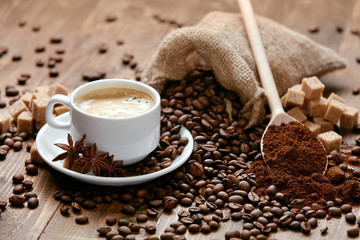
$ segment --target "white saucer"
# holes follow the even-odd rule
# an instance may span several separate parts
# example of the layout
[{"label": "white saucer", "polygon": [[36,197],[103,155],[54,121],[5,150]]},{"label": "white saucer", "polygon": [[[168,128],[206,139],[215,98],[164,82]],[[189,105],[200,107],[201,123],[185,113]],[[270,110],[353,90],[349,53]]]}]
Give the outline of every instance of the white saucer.
[{"label": "white saucer", "polygon": [[[52,161],[57,155],[63,152],[63,150],[53,144],[56,143],[67,143],[67,137],[68,129],[58,129],[50,127],[47,123],[38,132],[36,139],[36,146],[37,150],[46,163],[58,171],[78,180],[92,184],[108,186],[120,186],[133,185],[142,183],[153,180],[157,178],[173,171],[185,163],[192,153],[194,142],[191,133],[184,127],[181,128],[180,133],[182,137],[187,137],[189,141],[185,147],[181,155],[176,158],[169,167],[156,172],[144,175],[125,177],[104,177],[87,174],[83,174],[67,169],[63,167],[63,160],[57,161]],[[68,112],[57,117],[58,121],[68,122],[70,117]]]}]

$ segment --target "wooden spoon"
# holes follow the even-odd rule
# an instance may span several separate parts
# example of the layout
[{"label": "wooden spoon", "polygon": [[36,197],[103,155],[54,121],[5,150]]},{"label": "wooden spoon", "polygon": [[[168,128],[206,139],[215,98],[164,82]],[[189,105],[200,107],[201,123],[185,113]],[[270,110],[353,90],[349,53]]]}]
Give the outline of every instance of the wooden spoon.
[{"label": "wooden spoon", "polygon": [[[282,106],[276,86],[265,52],[258,29],[254,15],[253,9],[251,4],[249,0],[237,0],[241,10],[243,20],[250,44],[255,60],[257,68],[263,88],[264,88],[268,101],[269,106],[272,114],[271,119],[268,125],[265,130],[261,139],[261,152],[266,165],[266,161],[263,150],[263,140],[265,135],[269,134],[268,129],[270,125],[278,125],[278,126],[292,122],[300,122],[295,119],[289,115],[285,112]],[[325,149],[319,139],[318,140],[319,144],[321,144],[323,150],[325,155],[326,155]],[[325,173],[327,166],[327,160],[323,167],[324,171],[322,172]],[[307,127],[301,123],[302,127],[307,128]]]}]

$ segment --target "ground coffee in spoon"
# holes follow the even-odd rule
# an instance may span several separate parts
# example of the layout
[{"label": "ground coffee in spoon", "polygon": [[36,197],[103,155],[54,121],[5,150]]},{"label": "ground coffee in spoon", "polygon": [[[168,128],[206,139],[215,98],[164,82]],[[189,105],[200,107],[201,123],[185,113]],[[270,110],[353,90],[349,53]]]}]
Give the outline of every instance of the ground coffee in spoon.
[{"label": "ground coffee in spoon", "polygon": [[270,125],[263,139],[263,151],[266,164],[273,170],[290,174],[294,176],[310,176],[314,173],[324,173],[327,163],[327,156],[325,151],[315,134],[310,131],[310,129],[298,122],[291,122],[291,123],[279,126],[275,125]]}]

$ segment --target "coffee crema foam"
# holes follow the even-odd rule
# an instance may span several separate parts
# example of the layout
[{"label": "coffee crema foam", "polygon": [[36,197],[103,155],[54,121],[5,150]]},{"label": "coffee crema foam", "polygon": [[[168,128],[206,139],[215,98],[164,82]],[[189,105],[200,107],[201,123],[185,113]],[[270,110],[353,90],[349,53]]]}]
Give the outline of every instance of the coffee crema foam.
[{"label": "coffee crema foam", "polygon": [[128,117],[135,116],[141,114],[150,110],[154,105],[154,100],[147,94],[143,92],[132,89],[124,88],[105,88],[91,91],[81,96],[77,97],[74,101],[75,105],[85,112],[95,116],[111,118]]}]

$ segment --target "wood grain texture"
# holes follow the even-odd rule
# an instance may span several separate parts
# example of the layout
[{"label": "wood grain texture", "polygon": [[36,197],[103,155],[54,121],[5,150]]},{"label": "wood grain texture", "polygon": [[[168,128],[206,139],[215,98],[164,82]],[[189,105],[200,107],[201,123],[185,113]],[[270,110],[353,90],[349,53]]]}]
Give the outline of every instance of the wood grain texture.
[{"label": "wood grain texture", "polygon": [[[236,0],[211,0],[207,1],[197,0],[133,0],[56,0],[52,1],[42,0],[14,0],[12,1],[0,1],[0,45],[9,47],[9,52],[0,59],[0,80],[1,98],[5,100],[4,89],[7,84],[16,85],[16,80],[20,73],[30,73],[31,77],[26,86],[18,86],[23,90],[58,82],[72,89],[84,83],[80,74],[102,70],[107,73],[107,78],[134,78],[134,71],[120,63],[123,53],[133,53],[140,67],[144,67],[159,43],[166,34],[177,28],[173,25],[156,21],[154,15],[189,26],[195,23],[210,11],[218,11],[239,12]],[[360,65],[355,62],[355,58],[360,56],[360,38],[351,34],[350,30],[354,28],[360,29],[360,0],[293,0],[253,0],[254,13],[268,17],[308,36],[312,39],[339,52],[348,62],[347,69],[322,77],[328,91],[334,91],[346,99],[349,105],[360,108],[360,95],[354,96],[351,92],[354,87],[360,87]],[[39,196],[40,206],[34,210],[29,210],[26,206],[22,209],[9,207],[0,216],[0,239],[99,239],[95,228],[105,225],[105,218],[110,215],[128,219],[120,211],[122,204],[115,200],[111,205],[103,203],[93,210],[83,210],[83,214],[89,216],[89,224],[81,226],[75,224],[75,214],[64,218],[59,212],[59,202],[54,199],[53,194],[56,190],[66,189],[70,184],[79,189],[87,189],[91,191],[100,191],[121,192],[121,188],[99,188],[76,182],[64,175],[58,173],[46,166],[39,168],[39,175],[25,178],[34,180],[34,191]],[[346,230],[350,227],[343,218],[326,221],[320,221],[319,226],[309,235],[280,230],[271,236],[278,239],[346,239]],[[10,153],[5,160],[0,161],[0,200],[6,200],[11,196],[13,185],[11,179],[14,174],[19,172],[24,173],[24,160],[30,157],[24,148],[21,152]],[[48,67],[35,67],[36,58],[46,60],[60,47],[66,49],[63,62],[55,67],[61,72],[58,78],[49,78]],[[242,222],[221,223],[220,229],[208,235],[186,233],[187,239],[224,239],[225,232],[230,229],[242,229]],[[178,207],[170,213],[161,213],[154,221],[157,226],[157,234],[161,233],[170,223],[177,220],[176,214],[182,207]],[[57,45],[49,44],[49,39],[53,36],[63,37],[63,43]],[[98,54],[98,46],[103,43],[107,44],[109,51],[103,54]],[[320,237],[320,228],[325,225],[329,227],[329,234]],[[117,20],[110,23],[104,20],[109,13],[117,16]],[[35,53],[34,48],[39,45],[47,46],[44,53]],[[23,59],[19,62],[12,62],[11,57],[15,54],[22,54]],[[318,26],[320,30],[317,34],[309,34],[308,29],[313,26]],[[355,135],[344,132],[345,141],[352,142]],[[336,33],[336,25],[345,28],[343,33]],[[41,26],[40,32],[32,32],[32,26]],[[147,234],[142,229],[138,239],[144,239]],[[26,26],[19,28],[18,23],[23,20],[27,22]],[[115,44],[118,39],[124,40],[124,46]],[[359,217],[359,208],[355,212]],[[135,221],[133,216],[129,221]]]}]

